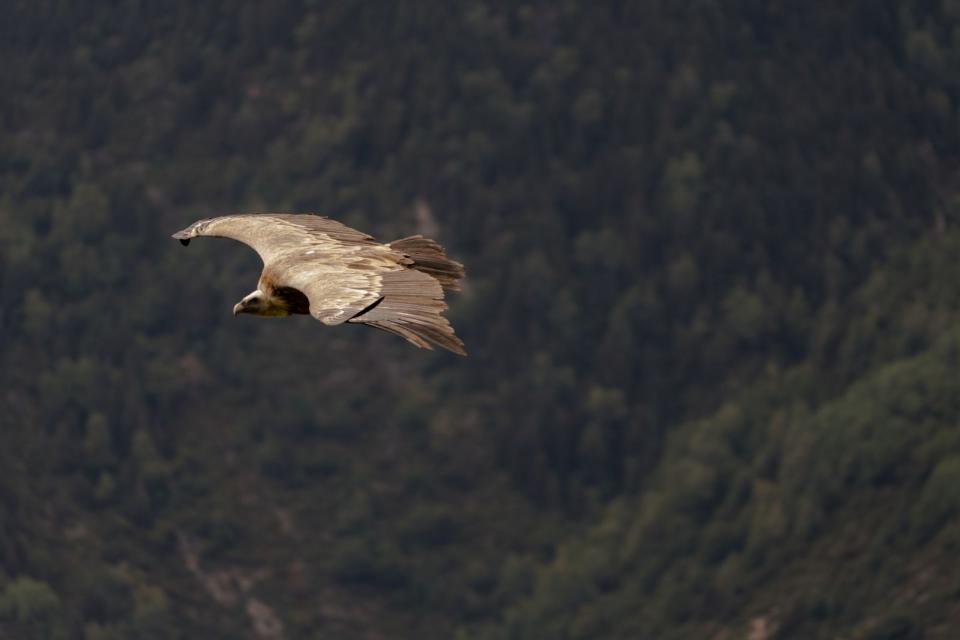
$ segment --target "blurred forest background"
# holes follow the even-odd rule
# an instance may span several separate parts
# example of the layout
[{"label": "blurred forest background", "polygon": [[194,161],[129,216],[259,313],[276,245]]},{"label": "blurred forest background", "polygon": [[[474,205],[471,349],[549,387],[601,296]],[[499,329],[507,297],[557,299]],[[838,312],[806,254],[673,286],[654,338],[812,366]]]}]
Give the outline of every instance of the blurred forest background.
[{"label": "blurred forest background", "polygon": [[[0,14],[0,638],[92,640],[202,638],[635,639],[956,638],[960,611],[960,0],[860,0],[800,4],[785,0],[367,2],[284,0],[257,3],[9,0]],[[254,252],[224,240],[180,246],[168,234],[199,218],[235,211],[319,211],[387,240],[418,232],[437,238],[469,271],[449,314],[472,355],[431,354],[369,329],[232,317],[231,306],[252,288],[261,267]]]}]

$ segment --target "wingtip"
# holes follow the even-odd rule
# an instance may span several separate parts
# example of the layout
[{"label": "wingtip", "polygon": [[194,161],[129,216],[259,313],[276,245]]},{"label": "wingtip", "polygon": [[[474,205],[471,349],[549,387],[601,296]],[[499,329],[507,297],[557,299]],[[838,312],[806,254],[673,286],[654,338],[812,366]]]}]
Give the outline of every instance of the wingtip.
[{"label": "wingtip", "polygon": [[178,231],[170,236],[171,238],[179,240],[181,244],[185,246],[188,245],[190,240],[192,236],[189,232],[189,228]]}]

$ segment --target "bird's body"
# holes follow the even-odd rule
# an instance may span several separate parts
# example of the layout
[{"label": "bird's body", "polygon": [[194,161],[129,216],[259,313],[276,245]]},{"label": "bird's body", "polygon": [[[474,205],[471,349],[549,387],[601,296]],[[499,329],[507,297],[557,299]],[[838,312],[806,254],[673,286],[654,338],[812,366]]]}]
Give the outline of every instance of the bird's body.
[{"label": "bird's body", "polygon": [[416,235],[382,245],[369,236],[328,218],[309,214],[239,214],[198,221],[172,236],[186,245],[194,236],[230,237],[253,247],[265,264],[256,289],[234,307],[234,312],[265,316],[311,315],[327,325],[337,325],[345,322],[365,324],[397,334],[419,347],[430,349],[431,343],[465,356],[464,346],[442,313],[446,308],[443,290],[458,290],[458,281],[464,274],[463,266],[447,258],[442,248],[431,240]]}]

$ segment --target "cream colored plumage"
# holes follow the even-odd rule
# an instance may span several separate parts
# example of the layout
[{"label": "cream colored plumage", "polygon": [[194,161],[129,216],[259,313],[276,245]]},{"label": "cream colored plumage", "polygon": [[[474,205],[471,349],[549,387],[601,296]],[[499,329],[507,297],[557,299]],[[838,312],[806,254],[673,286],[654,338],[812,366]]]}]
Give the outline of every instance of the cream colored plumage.
[{"label": "cream colored plumage", "polygon": [[308,313],[325,324],[336,325],[346,322],[365,324],[397,334],[419,347],[430,349],[432,343],[465,356],[464,346],[442,313],[446,308],[444,290],[458,290],[458,281],[464,274],[463,265],[447,258],[441,247],[431,240],[415,236],[384,244],[376,242],[372,237],[328,218],[309,214],[238,214],[197,221],[172,236],[185,244],[199,236],[226,237],[245,243],[259,253],[264,265],[257,289],[236,305],[233,312],[269,316]]}]

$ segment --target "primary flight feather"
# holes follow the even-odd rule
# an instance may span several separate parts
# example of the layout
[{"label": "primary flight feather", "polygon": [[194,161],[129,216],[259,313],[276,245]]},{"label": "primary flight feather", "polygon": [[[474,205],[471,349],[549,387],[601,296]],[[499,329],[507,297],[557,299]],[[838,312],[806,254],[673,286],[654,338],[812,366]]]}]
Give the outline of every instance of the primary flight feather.
[{"label": "primary flight feather", "polygon": [[245,243],[259,253],[264,265],[256,290],[242,299],[234,308],[234,315],[242,313],[265,316],[308,314],[328,325],[337,325],[345,322],[369,325],[398,335],[420,348],[432,349],[431,343],[461,355],[466,355],[463,344],[446,318],[441,315],[446,308],[443,291],[459,291],[458,280],[464,276],[463,265],[448,258],[436,242],[418,235],[383,244],[377,242],[370,236],[328,218],[310,214],[239,214],[201,220],[172,235],[186,246],[192,238],[202,236],[225,237]]}]

